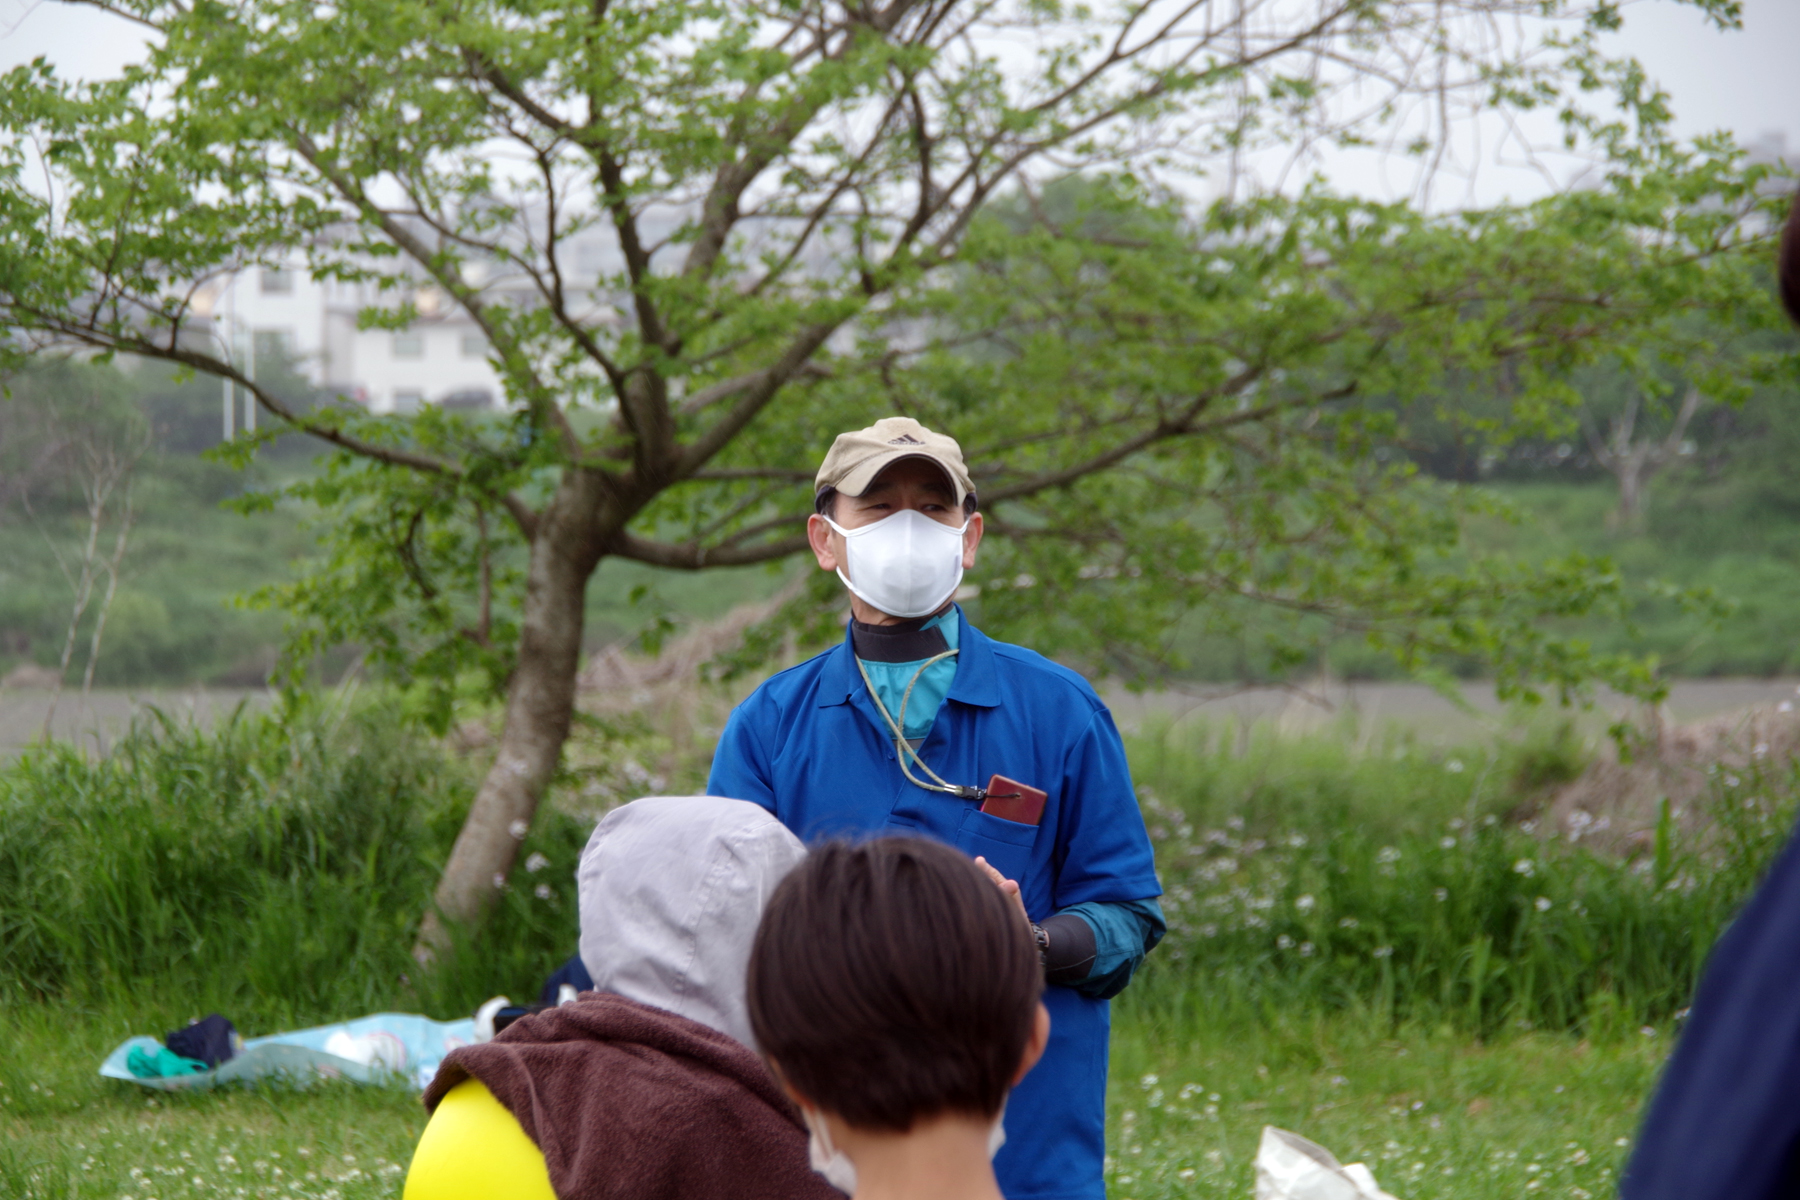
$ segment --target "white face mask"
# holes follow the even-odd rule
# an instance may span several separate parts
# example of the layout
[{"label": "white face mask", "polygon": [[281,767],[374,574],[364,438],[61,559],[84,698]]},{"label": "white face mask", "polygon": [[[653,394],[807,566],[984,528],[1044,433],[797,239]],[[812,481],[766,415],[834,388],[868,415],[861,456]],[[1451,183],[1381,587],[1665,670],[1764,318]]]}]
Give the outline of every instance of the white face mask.
[{"label": "white face mask", "polygon": [[937,611],[953,595],[962,578],[963,535],[968,526],[947,526],[916,510],[906,509],[866,526],[846,530],[827,517],[827,524],[845,538],[848,573],[841,566],[836,573],[852,593],[886,615],[903,618],[925,617]]},{"label": "white face mask", "polygon": [[[810,1166],[834,1187],[848,1195],[854,1195],[857,1182],[856,1170],[852,1160],[832,1143],[827,1124],[822,1115],[802,1105],[801,1114],[809,1132],[808,1150]],[[1006,1142],[1004,1126],[1005,1100],[990,1129],[987,1150],[991,1161]]]},{"label": "white face mask", "polygon": [[813,1170],[834,1187],[848,1195],[853,1195],[856,1188],[856,1171],[853,1163],[845,1153],[833,1145],[825,1119],[803,1105],[801,1114],[809,1132],[808,1146],[809,1162]]}]

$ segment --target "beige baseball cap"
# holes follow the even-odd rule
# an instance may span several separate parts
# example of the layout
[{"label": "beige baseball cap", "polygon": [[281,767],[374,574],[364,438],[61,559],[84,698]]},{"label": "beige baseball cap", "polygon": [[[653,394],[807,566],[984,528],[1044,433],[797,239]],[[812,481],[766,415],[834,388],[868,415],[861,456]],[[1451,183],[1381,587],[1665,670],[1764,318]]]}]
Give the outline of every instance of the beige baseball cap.
[{"label": "beige baseball cap", "polygon": [[952,437],[932,432],[911,417],[886,417],[868,428],[837,435],[816,476],[815,493],[831,488],[849,496],[861,496],[884,468],[909,457],[928,460],[940,467],[954,487],[958,507],[976,491],[958,444]]}]

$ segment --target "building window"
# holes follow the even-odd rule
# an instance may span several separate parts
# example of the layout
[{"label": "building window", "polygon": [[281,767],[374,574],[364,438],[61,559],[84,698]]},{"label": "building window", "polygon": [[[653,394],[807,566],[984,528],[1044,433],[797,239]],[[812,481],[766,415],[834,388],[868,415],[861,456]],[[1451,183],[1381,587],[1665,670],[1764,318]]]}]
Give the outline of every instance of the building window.
[{"label": "building window", "polygon": [[422,333],[414,331],[404,331],[393,334],[392,353],[395,359],[421,359],[424,354],[424,341]]},{"label": "building window", "polygon": [[414,389],[397,389],[394,393],[394,413],[404,415],[410,415],[418,412],[423,402],[423,393]]},{"label": "building window", "polygon": [[438,406],[445,411],[471,411],[475,412],[490,411],[493,407],[493,397],[491,391],[485,388],[470,388],[449,393],[441,397],[437,402]]},{"label": "building window", "polygon": [[259,289],[262,295],[290,295],[294,289],[294,277],[293,272],[280,268],[265,267],[260,270]]},{"label": "building window", "polygon": [[461,336],[460,343],[460,350],[462,357],[474,359],[483,358],[487,355],[487,342],[482,335],[475,333],[466,333]]}]

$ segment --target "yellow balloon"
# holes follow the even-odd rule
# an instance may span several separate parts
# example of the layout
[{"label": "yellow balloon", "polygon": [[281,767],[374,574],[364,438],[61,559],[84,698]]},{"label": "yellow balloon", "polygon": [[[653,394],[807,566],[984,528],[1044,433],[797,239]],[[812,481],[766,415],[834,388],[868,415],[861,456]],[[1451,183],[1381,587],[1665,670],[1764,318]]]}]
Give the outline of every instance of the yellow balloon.
[{"label": "yellow balloon", "polygon": [[471,1077],[450,1090],[441,1100],[420,1139],[406,1179],[403,1200],[555,1200],[544,1157],[510,1112],[477,1080]]}]

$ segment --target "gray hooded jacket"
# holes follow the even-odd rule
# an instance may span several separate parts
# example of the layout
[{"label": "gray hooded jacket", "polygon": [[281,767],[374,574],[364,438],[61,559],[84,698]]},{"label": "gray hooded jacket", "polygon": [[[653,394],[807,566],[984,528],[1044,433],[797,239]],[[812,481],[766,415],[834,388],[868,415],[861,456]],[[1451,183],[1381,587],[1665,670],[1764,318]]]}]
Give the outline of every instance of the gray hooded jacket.
[{"label": "gray hooded jacket", "polygon": [[745,976],[753,937],[767,903],[782,878],[807,855],[804,845],[767,811],[749,802],[713,797],[653,797],[635,800],[608,814],[596,826],[577,867],[581,957],[597,988],[686,1017],[730,1036],[754,1050],[745,1001]]}]

